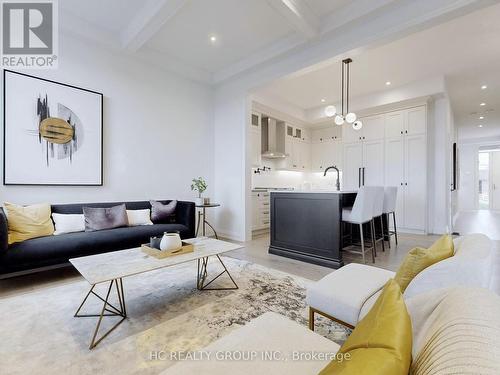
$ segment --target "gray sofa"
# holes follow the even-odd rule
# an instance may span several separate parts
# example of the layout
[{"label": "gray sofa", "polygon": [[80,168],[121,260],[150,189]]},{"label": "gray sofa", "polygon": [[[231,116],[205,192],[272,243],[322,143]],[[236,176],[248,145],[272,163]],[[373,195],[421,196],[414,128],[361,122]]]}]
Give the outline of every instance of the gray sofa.
[{"label": "gray sofa", "polygon": [[[21,274],[34,272],[67,264],[70,258],[84,256],[136,247],[148,242],[150,237],[160,235],[166,231],[179,231],[182,239],[195,237],[195,206],[193,202],[178,201],[175,213],[168,221],[146,226],[125,227],[91,232],[80,232],[40,237],[8,245],[8,227],[7,218],[4,212],[0,207],[0,278],[10,277]],[[138,201],[134,202],[119,202],[68,204],[52,205],[52,213],[69,214],[82,214],[83,207],[109,207],[124,203],[129,210],[135,210],[151,208],[149,201]],[[162,200],[161,203],[167,203],[171,200]]]}]

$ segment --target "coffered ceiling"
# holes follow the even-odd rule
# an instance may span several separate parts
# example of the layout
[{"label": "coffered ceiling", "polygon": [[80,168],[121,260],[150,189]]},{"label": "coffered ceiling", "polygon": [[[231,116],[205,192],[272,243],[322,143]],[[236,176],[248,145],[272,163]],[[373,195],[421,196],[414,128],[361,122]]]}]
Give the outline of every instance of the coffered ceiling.
[{"label": "coffered ceiling", "polygon": [[[354,60],[351,66],[351,97],[355,98],[372,94],[387,93],[413,83],[440,76],[445,78],[456,122],[460,128],[463,136],[467,138],[500,135],[500,41],[500,4],[496,4],[389,43],[369,49],[354,51],[350,56]],[[263,87],[256,92],[257,96],[280,101],[303,110],[319,109],[329,104],[337,104],[340,99],[340,74],[341,64],[338,60],[325,64],[321,64],[285,77]],[[487,88],[481,89],[484,84]]]},{"label": "coffered ceiling", "polygon": [[[411,12],[416,18],[419,11],[427,13],[422,20],[463,9],[469,11],[497,1],[493,0],[419,0],[418,10],[413,0],[146,0],[59,0],[61,29],[66,34],[76,35],[155,63],[187,75],[191,78],[211,84],[220,84],[227,80],[307,48],[313,48],[326,40],[343,35],[347,29],[355,27],[363,28],[368,20],[383,19],[382,15],[398,18],[398,9],[415,9]],[[412,22],[403,21],[411,27]]]}]

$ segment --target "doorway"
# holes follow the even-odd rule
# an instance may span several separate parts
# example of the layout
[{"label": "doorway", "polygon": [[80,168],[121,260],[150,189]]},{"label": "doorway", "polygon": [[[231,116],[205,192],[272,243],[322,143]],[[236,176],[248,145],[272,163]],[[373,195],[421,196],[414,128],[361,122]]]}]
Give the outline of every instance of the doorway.
[{"label": "doorway", "polygon": [[486,210],[490,209],[490,152],[479,151],[478,154],[478,206],[479,210]]},{"label": "doorway", "polygon": [[500,211],[500,149],[496,149],[492,150],[479,150],[478,155],[478,210],[495,210]]}]

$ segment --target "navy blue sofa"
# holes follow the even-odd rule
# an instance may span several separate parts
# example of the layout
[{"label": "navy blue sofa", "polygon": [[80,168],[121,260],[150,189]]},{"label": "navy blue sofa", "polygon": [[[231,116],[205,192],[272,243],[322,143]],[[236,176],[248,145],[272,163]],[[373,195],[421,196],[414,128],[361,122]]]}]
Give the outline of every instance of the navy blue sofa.
[{"label": "navy blue sofa", "polygon": [[[0,278],[8,277],[21,274],[35,272],[58,266],[67,265],[70,258],[126,249],[139,246],[144,243],[148,243],[151,236],[158,236],[167,231],[179,231],[182,239],[195,237],[195,206],[194,202],[178,201],[175,214],[169,222],[145,226],[126,227],[90,232],[80,232],[40,237],[8,245],[8,227],[7,218],[2,208],[0,208]],[[89,207],[109,207],[124,203],[129,210],[134,210],[151,208],[149,201],[137,201],[135,202],[120,202],[69,204],[52,205],[52,213],[69,214],[82,214],[84,206]],[[171,200],[162,200],[161,203],[167,203]]]}]

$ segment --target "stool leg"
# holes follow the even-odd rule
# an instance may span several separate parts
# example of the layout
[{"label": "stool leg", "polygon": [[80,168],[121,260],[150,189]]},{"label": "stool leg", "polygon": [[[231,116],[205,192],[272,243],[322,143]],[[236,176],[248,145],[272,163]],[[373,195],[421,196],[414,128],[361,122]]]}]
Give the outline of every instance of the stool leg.
[{"label": "stool leg", "polygon": [[375,227],[373,219],[371,222],[372,230],[371,229],[372,242],[372,262],[375,263],[375,257],[377,256],[376,249],[375,235],[374,231]]},{"label": "stool leg", "polygon": [[363,263],[366,263],[365,256],[365,248],[364,239],[363,228],[363,224],[359,224],[360,230],[360,235],[361,245],[362,255]]},{"label": "stool leg", "polygon": [[398,244],[398,238],[396,224],[396,219],[395,212],[392,212],[393,216],[394,231],[395,237],[395,241],[397,247]]},{"label": "stool leg", "polygon": [[[388,244],[389,250],[391,247],[391,235],[390,231],[389,222],[390,218],[389,213],[384,214],[386,217],[387,232]],[[384,239],[385,237],[385,231],[384,233]]]},{"label": "stool leg", "polygon": [[381,215],[380,217],[380,222],[382,233],[382,249],[384,253],[385,251],[385,237],[383,221],[383,217]]}]

